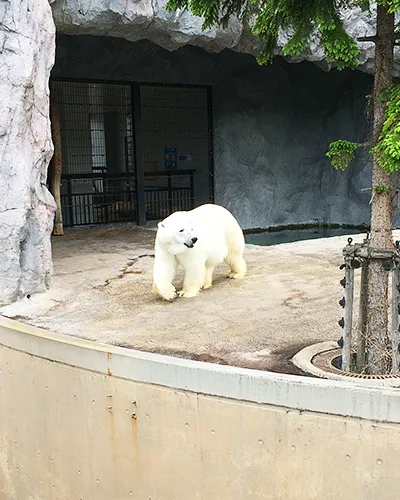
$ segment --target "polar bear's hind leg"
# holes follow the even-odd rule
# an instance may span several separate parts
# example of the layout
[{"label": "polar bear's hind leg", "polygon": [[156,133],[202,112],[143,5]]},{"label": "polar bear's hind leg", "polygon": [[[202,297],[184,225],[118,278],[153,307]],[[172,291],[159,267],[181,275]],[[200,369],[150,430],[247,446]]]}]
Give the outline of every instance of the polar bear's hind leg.
[{"label": "polar bear's hind leg", "polygon": [[247,271],[247,267],[242,252],[230,252],[225,260],[230,267],[230,271],[227,276],[233,279],[240,279],[245,277]]},{"label": "polar bear's hind leg", "polygon": [[234,226],[231,231],[226,234],[227,254],[225,261],[230,267],[230,271],[228,275],[229,278],[238,279],[244,278],[245,274],[246,276],[247,268],[246,263],[243,257],[243,253],[245,248],[245,242],[243,232],[235,220]]}]

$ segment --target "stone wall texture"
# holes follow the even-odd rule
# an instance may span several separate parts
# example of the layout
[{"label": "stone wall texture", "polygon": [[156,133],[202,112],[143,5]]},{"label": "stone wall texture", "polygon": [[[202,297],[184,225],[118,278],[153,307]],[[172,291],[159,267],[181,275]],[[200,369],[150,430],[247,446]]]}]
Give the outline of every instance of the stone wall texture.
[{"label": "stone wall texture", "polygon": [[0,99],[0,303],[10,302],[21,296],[43,290],[48,285],[52,269],[50,239],[55,202],[45,186],[47,169],[52,153],[49,113],[49,99],[48,80],[54,60],[55,44],[55,29],[48,0],[14,0],[0,2],[0,30],[1,62]]},{"label": "stone wall texture", "polygon": [[[218,52],[226,48],[245,53],[256,55],[258,48],[257,41],[248,31],[244,31],[240,23],[232,20],[227,30],[213,28],[202,31],[202,19],[194,16],[186,11],[167,12],[164,7],[168,0],[139,0],[124,2],[117,0],[55,0],[52,6],[58,34],[108,36],[134,41],[146,39],[170,51],[189,45],[197,46],[211,52]],[[357,7],[343,12],[345,28],[350,35],[357,37],[374,34],[375,14],[375,6],[367,13]],[[290,59],[293,63],[305,60],[315,63],[325,70],[329,70],[331,66],[326,60],[317,35],[313,35],[309,49],[300,57]],[[359,69],[372,73],[374,61],[374,45],[369,42],[360,43]],[[282,32],[279,38],[278,55],[287,40],[287,33]],[[400,75],[400,57],[396,62],[396,72]]]},{"label": "stone wall texture", "polygon": [[203,84],[212,85],[214,146],[215,201],[231,209],[244,228],[253,228],[318,222],[322,223],[359,224],[369,222],[369,193],[360,190],[371,184],[368,159],[358,156],[346,173],[334,171],[325,155],[330,142],[342,138],[359,141],[363,139],[368,129],[365,109],[372,82],[371,76],[358,71],[324,72],[312,63],[290,64],[277,57],[273,65],[260,67],[252,56],[227,50],[217,54],[189,46],[170,52],[148,41],[131,42],[110,37],[78,36],[59,35],[57,42],[57,55],[53,75],[59,78],[100,79],[128,81]]}]

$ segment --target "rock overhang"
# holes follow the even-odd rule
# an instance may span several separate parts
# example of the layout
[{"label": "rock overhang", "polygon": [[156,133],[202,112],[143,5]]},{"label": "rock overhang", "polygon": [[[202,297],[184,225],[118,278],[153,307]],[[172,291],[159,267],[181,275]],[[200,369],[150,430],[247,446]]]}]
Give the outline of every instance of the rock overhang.
[{"label": "rock overhang", "polygon": [[[174,51],[186,45],[197,46],[209,52],[219,52],[225,49],[247,54],[256,55],[258,50],[258,42],[252,34],[244,29],[239,21],[232,19],[227,29],[213,28],[202,31],[202,19],[194,16],[189,12],[181,10],[169,12],[164,8],[168,0],[140,0],[133,2],[121,2],[117,0],[98,0],[89,2],[88,0],[51,0],[53,14],[58,33],[69,35],[82,35],[107,36],[125,39],[134,42],[146,39],[169,51]],[[375,8],[370,13],[364,12],[359,8],[354,8],[343,13],[345,27],[348,33],[355,38],[374,34]],[[333,67],[326,60],[318,35],[313,34],[309,48],[299,57],[286,57],[289,62],[298,63],[305,60],[315,64],[325,71],[329,71]],[[360,51],[358,69],[367,73],[372,73],[374,65],[374,44],[370,42],[359,43]],[[279,38],[277,53],[282,56],[282,49],[288,38],[288,33],[282,32]],[[395,74],[400,76],[400,57],[395,57]]]}]

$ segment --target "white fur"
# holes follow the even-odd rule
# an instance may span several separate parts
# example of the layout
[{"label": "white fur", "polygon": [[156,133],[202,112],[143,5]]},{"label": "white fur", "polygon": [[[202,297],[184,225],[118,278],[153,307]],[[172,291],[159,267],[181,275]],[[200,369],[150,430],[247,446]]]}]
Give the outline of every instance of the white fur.
[{"label": "white fur", "polygon": [[[201,290],[212,286],[212,277],[215,266],[225,261],[229,265],[231,270],[227,277],[234,278],[243,278],[246,273],[246,264],[243,258],[243,253],[245,245],[243,233],[237,221],[229,211],[219,205],[207,204],[188,212],[180,211],[174,213],[159,223],[155,244],[155,262],[153,272],[153,292],[167,301],[175,300],[177,293],[172,283],[178,265],[184,268],[184,278],[183,289],[177,294],[182,297],[195,297]],[[193,247],[189,248],[193,243],[193,238],[198,238]]]}]

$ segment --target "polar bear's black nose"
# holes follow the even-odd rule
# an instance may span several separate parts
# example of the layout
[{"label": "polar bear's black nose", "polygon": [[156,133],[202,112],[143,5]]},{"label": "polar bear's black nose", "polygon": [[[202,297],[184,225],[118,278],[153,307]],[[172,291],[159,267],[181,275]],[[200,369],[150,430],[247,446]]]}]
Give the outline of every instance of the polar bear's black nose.
[{"label": "polar bear's black nose", "polygon": [[197,242],[198,238],[197,237],[193,237],[195,238],[191,238],[193,239],[191,240],[193,244]]}]

